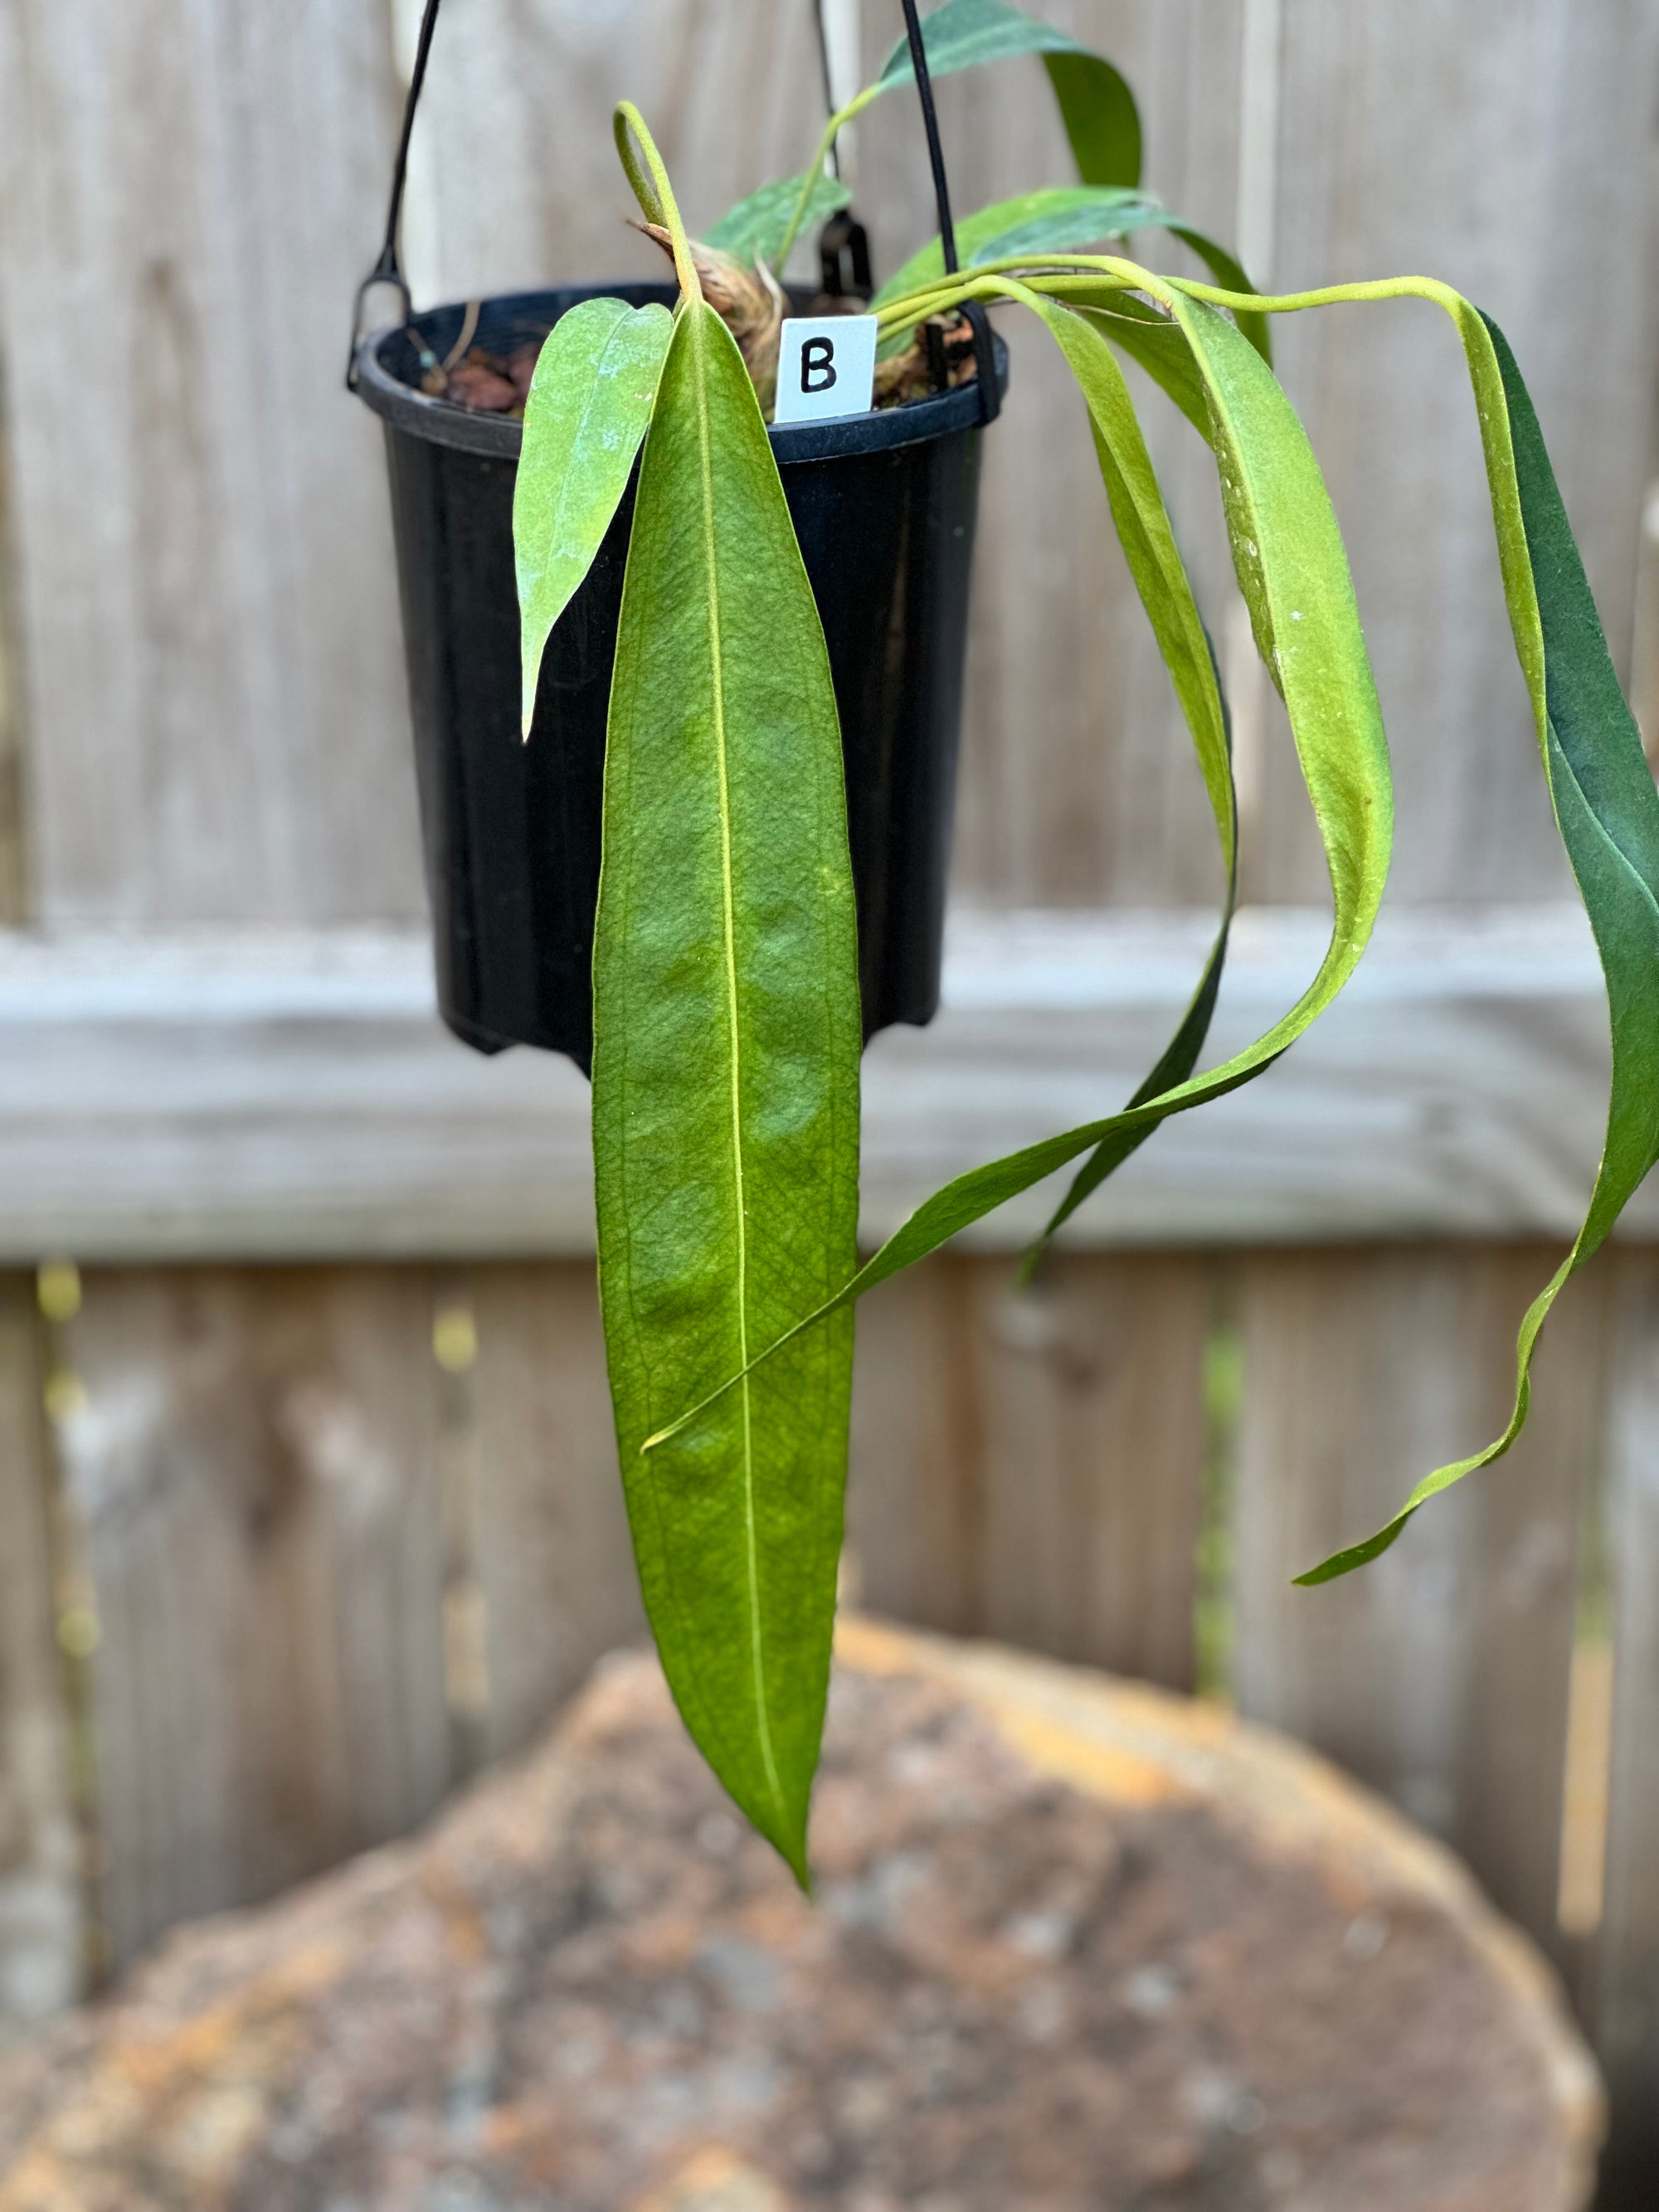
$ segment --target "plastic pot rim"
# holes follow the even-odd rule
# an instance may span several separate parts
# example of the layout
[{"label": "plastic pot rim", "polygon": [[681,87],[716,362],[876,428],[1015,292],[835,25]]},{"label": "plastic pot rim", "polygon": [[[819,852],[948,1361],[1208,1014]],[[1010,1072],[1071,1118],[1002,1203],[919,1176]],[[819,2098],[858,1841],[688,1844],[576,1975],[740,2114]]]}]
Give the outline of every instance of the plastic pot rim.
[{"label": "plastic pot rim", "polygon": [[[398,430],[450,448],[495,458],[516,459],[521,449],[523,422],[516,417],[472,409],[416,390],[392,373],[380,358],[382,352],[431,315],[462,310],[453,301],[423,311],[409,323],[368,334],[358,343],[355,356],[357,394],[372,410]],[[977,378],[940,394],[828,422],[768,426],[772,451],[780,465],[821,461],[894,449],[981,426],[980,398]],[[500,311],[532,310],[550,299],[564,299],[567,309],[586,299],[613,296],[635,307],[653,302],[672,306],[678,295],[672,286],[636,283],[550,287],[488,296],[488,304]],[[1008,348],[1000,334],[993,333],[1000,390],[1006,392]]]}]

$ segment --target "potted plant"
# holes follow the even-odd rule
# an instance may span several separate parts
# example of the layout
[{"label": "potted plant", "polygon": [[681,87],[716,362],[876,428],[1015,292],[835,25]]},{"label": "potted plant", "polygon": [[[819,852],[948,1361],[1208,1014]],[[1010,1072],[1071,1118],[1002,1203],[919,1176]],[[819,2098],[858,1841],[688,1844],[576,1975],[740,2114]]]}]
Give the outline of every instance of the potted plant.
[{"label": "potted plant", "polygon": [[[805,1880],[807,1813],[827,1681],[847,1445],[854,1305],[860,1295],[1060,1168],[1074,1171],[1046,1237],[1162,1122],[1261,1075],[1334,1000],[1358,962],[1379,908],[1393,831],[1389,756],[1342,543],[1313,451],[1271,368],[1267,319],[1340,301],[1432,299],[1456,329],[1483,437],[1501,574],[1556,818],[1595,932],[1608,989],[1614,1054],[1606,1148],[1583,1230],[1522,1324],[1512,1420],[1483,1452],[1427,1475],[1386,1528],[1304,1577],[1323,1581],[1376,1556],[1431,1495],[1505,1452],[1526,1417],[1532,1346],[1559,1287],[1595,1250],[1659,1152],[1659,799],[1617,683],[1525,386],[1498,326],[1444,285],[1409,278],[1262,299],[1231,259],[1142,194],[1134,103],[1110,64],[999,0],[945,0],[922,21],[905,0],[906,33],[877,81],[828,125],[817,159],[692,240],[642,118],[619,108],[617,143],[644,222],[673,257],[673,292],[544,295],[516,479],[517,613],[504,582],[509,496],[456,524],[465,468],[508,460],[519,426],[414,387],[454,374],[484,321],[474,309],[441,310],[356,351],[363,392],[390,418],[417,726],[428,726],[424,797],[446,994],[478,946],[445,906],[454,848],[488,852],[479,793],[521,840],[536,778],[556,788],[561,888],[530,935],[560,941],[566,1011],[542,1040],[592,1061],[600,1286],[622,1467],[644,1593],[666,1673],[690,1730],[734,1798]],[[1192,735],[1213,813],[1227,888],[1213,950],[1176,1035],[1128,1106],[957,1178],[861,1264],[856,1249],[860,1047],[875,1026],[933,1011],[973,504],[973,446],[1003,373],[985,315],[1018,307],[1063,351],[1089,415],[1112,517]],[[1262,659],[1285,703],[1329,867],[1334,914],[1325,960],[1297,1003],[1244,1052],[1196,1073],[1224,960],[1238,847],[1228,724],[1213,659],[1117,356],[1141,365],[1215,456],[1235,568]],[[913,81],[921,94],[939,196],[940,232],[866,303],[885,383],[903,404],[858,414],[820,448],[764,419],[779,371],[783,258],[805,222],[830,215],[836,257],[854,246],[825,159],[848,115]],[[928,76],[1024,52],[1045,58],[1081,178],[951,222]],[[1206,277],[1160,275],[1100,245],[1152,222],[1188,240]],[[477,716],[484,638],[499,691],[521,641],[526,745]],[[923,550],[861,599],[860,563],[893,519]],[[398,458],[400,409],[443,413],[446,459]],[[410,568],[425,552],[452,570],[449,602],[410,593]],[[806,454],[825,479],[828,524],[790,476]],[[460,740],[434,748],[422,699],[440,699]],[[905,481],[884,520],[873,458]],[[470,641],[427,618],[471,606]],[[890,804],[892,782],[915,769],[921,800]],[[526,303],[490,302],[499,337]],[[469,562],[492,580],[473,606]]]}]

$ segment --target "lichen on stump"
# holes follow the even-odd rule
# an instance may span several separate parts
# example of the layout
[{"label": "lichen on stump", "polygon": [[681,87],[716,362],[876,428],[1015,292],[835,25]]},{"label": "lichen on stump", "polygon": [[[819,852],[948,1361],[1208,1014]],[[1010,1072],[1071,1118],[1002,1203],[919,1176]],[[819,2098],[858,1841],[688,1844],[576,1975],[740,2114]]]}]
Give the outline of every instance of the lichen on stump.
[{"label": "lichen on stump", "polygon": [[985,1648],[958,1649],[855,1622],[844,1629],[815,1820],[817,1905],[731,1812],[678,1726],[653,1661],[634,1654],[609,1662],[533,1758],[479,1788],[416,1842],[375,1853],[271,1907],[181,1933],[109,2004],[76,2016],[0,2072],[0,2212],[1574,2212],[1587,2201],[1600,2106],[1593,2075],[1540,1963],[1486,1908],[1453,1861],[1313,1759],[1208,1708]]}]

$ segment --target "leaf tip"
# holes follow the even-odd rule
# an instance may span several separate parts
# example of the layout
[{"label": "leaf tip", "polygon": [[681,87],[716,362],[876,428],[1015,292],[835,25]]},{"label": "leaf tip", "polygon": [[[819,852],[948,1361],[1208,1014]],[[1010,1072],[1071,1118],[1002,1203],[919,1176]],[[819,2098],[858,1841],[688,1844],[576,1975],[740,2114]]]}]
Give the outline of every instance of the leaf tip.
[{"label": "leaf tip", "polygon": [[1316,1587],[1341,1577],[1374,1561],[1394,1545],[1413,1515],[1415,1508],[1401,1514],[1376,1534],[1363,1542],[1335,1553],[1313,1568],[1292,1578],[1293,1587]]}]

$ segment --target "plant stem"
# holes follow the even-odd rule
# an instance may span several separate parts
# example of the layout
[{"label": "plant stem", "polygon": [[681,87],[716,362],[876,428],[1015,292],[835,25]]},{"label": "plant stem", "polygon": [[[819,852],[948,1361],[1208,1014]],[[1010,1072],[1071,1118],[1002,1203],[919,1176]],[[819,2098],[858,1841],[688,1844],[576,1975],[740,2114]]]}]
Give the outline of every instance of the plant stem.
[{"label": "plant stem", "polygon": [[[664,162],[642,116],[631,102],[622,101],[613,113],[613,132],[619,156],[646,220],[670,231],[677,273],[684,299],[696,303],[703,297],[683,221]],[[635,147],[636,139],[646,166],[642,170]]]},{"label": "plant stem", "polygon": [[830,159],[841,129],[873,100],[883,88],[878,84],[866,87],[851,101],[830,116],[814,155],[803,173],[801,189],[776,257],[775,267],[781,272],[805,220],[814,182]]}]

